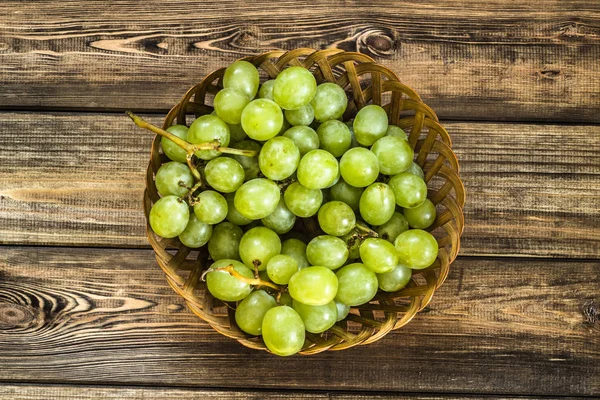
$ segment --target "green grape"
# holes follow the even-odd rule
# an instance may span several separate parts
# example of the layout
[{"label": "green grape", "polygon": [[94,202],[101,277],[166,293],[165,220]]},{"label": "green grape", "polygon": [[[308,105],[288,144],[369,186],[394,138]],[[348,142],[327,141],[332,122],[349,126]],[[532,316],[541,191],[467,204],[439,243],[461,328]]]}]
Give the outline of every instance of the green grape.
[{"label": "green grape", "polygon": [[307,305],[325,305],[334,299],[338,290],[338,284],[336,276],[330,269],[320,266],[311,266],[300,270],[293,275],[290,280],[288,286],[289,293],[293,299]]},{"label": "green grape", "polygon": [[235,207],[241,215],[249,219],[260,219],[264,218],[273,212],[276,208],[280,199],[280,190],[276,183],[270,180],[262,178],[257,178],[244,183],[237,191],[234,200]]},{"label": "green grape", "polygon": [[234,270],[246,278],[250,279],[254,279],[253,272],[246,266],[237,260],[229,259],[222,259],[215,262],[210,266],[209,271],[206,275],[206,285],[208,290],[214,297],[221,300],[230,302],[242,300],[251,293],[253,289],[251,285],[237,278],[232,276],[226,271],[217,269],[233,265]]},{"label": "green grape", "polygon": [[268,275],[267,270],[262,270],[264,271],[258,271],[259,278],[263,281],[266,282],[271,282],[271,280]]},{"label": "green grape", "polygon": [[278,304],[282,306],[287,306],[292,307],[293,303],[293,300],[289,293],[281,293]]},{"label": "green grape", "polygon": [[282,137],[278,136],[267,141],[263,146],[258,158],[260,170],[266,177],[272,180],[282,180],[291,176],[297,169],[300,159],[300,151],[292,140],[286,137]]},{"label": "green grape", "polygon": [[205,178],[208,184],[215,189],[223,193],[230,193],[235,191],[244,183],[245,175],[244,169],[235,159],[226,157],[219,157],[208,162],[204,170]]},{"label": "green grape", "polygon": [[345,266],[338,270],[336,274],[338,281],[338,291],[335,300],[349,306],[356,306],[364,304],[370,301],[376,295],[378,287],[378,281],[375,273],[361,263],[354,263]]},{"label": "green grape", "polygon": [[227,200],[228,212],[226,218],[229,222],[239,226],[249,225],[254,220],[244,217],[235,206],[235,197],[236,193],[229,193],[225,195],[226,202]]},{"label": "green grape", "polygon": [[273,100],[273,86],[276,80],[272,79],[268,80],[261,85],[258,93],[258,97],[261,98],[265,98],[271,100]]},{"label": "green grape", "polygon": [[427,187],[425,182],[419,177],[410,173],[405,172],[394,176],[393,176],[388,183],[394,194],[396,200],[396,204],[404,208],[411,208],[419,206],[426,200],[427,192]]},{"label": "green grape", "polygon": [[276,255],[280,254],[281,250],[281,242],[278,235],[268,228],[257,226],[246,232],[242,237],[239,247],[239,252],[242,262],[248,267],[253,269],[257,267],[259,271],[266,270],[269,260]]},{"label": "green grape", "polygon": [[340,237],[344,242],[349,251],[348,260],[353,260],[359,258],[360,254],[359,253],[359,249],[362,242],[360,237],[359,237],[354,229],[347,234]]},{"label": "green grape", "polygon": [[286,119],[290,124],[290,125],[295,126],[300,125],[307,126],[311,124],[314,118],[314,112],[312,107],[309,103],[307,105],[295,110],[285,110],[284,114]]},{"label": "green grape", "polygon": [[298,266],[298,269],[302,269],[307,267],[310,265],[306,257],[306,249],[307,245],[299,239],[291,238],[283,241],[282,245],[281,254],[289,255],[295,260]]},{"label": "green grape", "polygon": [[[250,180],[258,177],[260,170],[258,161],[258,157],[249,157],[241,155],[227,155],[240,163],[244,170],[245,176],[245,182]],[[258,143],[252,140],[245,140],[238,142],[231,145],[232,148],[246,150],[253,150],[260,151],[261,147]]]},{"label": "green grape", "polygon": [[299,182],[305,187],[313,189],[321,189],[326,188],[334,184],[335,180],[338,176],[339,172],[338,162],[334,156],[327,151],[318,149],[320,150],[313,150],[307,153],[301,158],[297,171],[297,177]]},{"label": "green grape", "polygon": [[371,148],[371,151],[377,156],[379,164],[379,171],[384,174],[391,175],[399,174],[409,168],[413,161],[414,153],[407,141],[397,137],[391,136],[384,136],[376,141]]},{"label": "green grape", "polygon": [[165,196],[172,195],[180,197],[185,196],[188,192],[190,187],[194,186],[194,178],[188,166],[182,163],[173,161],[163,164],[156,173],[155,182],[156,188],[159,194],[164,197]]},{"label": "green grape", "polygon": [[228,145],[232,148],[231,143],[235,142],[239,142],[245,140],[247,137],[246,133],[242,130],[241,123],[235,124],[229,124],[228,122],[227,126],[228,125],[230,132],[230,145]]},{"label": "green grape", "polygon": [[284,118],[282,126],[279,132],[278,132],[277,136],[283,136],[283,135],[287,130],[291,128],[291,126],[288,121]]},{"label": "green grape", "polygon": [[213,230],[212,225],[200,221],[194,213],[190,213],[188,224],[182,233],[178,237],[182,244],[190,248],[198,248],[203,246],[210,240]]},{"label": "green grape", "polygon": [[317,86],[316,94],[311,102],[312,108],[313,106],[316,121],[323,122],[330,120],[337,120],[343,115],[347,107],[348,100],[345,91],[335,83],[327,82]]},{"label": "green grape", "polygon": [[277,306],[267,311],[263,319],[262,328],[262,334],[266,347],[273,353],[280,356],[287,356],[292,355],[300,351],[304,345],[305,337],[305,328],[302,319],[294,309],[288,306]]},{"label": "green grape", "polygon": [[217,93],[214,99],[214,108],[217,115],[220,118],[228,124],[240,124],[242,111],[250,101],[245,94],[235,89],[229,88],[224,88]]},{"label": "green grape", "polygon": [[270,214],[266,217],[261,219],[262,224],[266,227],[274,231],[279,234],[284,234],[288,232],[293,228],[296,221],[296,217],[288,208],[285,204],[284,198],[282,196],[275,210]]},{"label": "green grape", "polygon": [[374,228],[379,237],[393,243],[399,234],[409,229],[408,223],[405,217],[401,214],[395,211],[394,213],[388,222],[384,223],[384,224]]},{"label": "green grape", "polygon": [[405,172],[408,173],[410,173],[420,177],[420,178],[424,180],[425,179],[425,175],[422,169],[419,165],[414,162],[413,162]]},{"label": "green grape", "polygon": [[344,304],[337,301],[334,301],[336,306],[337,312],[337,317],[336,321],[341,321],[347,317],[350,311],[350,306],[348,306]]},{"label": "green grape", "polygon": [[366,238],[360,246],[360,257],[364,265],[376,273],[384,273],[392,270],[398,265],[398,255],[396,249],[393,244],[383,239],[377,238]]},{"label": "green grape", "polygon": [[[161,137],[161,146],[165,155],[170,159],[182,163],[186,163],[187,159],[187,155],[186,151],[167,138],[165,137]],[[187,126],[183,125],[173,125],[166,129],[170,133],[171,133],[180,138],[187,141],[188,134],[188,130]]]},{"label": "green grape", "polygon": [[262,141],[268,140],[276,136],[282,128],[284,120],[283,112],[277,104],[271,100],[265,99],[257,99],[250,102],[244,109],[241,116],[241,125],[246,134],[252,139]]},{"label": "green grape", "polygon": [[330,188],[331,199],[343,202],[347,204],[351,207],[354,212],[359,212],[359,204],[363,189],[352,186],[343,180],[340,181]]},{"label": "green grape", "polygon": [[267,264],[267,273],[272,282],[282,285],[287,285],[290,279],[298,270],[298,265],[295,259],[288,255],[280,254],[272,257]]},{"label": "green grape", "polygon": [[[228,125],[222,120],[219,117],[211,115],[204,115],[194,120],[188,131],[188,142],[195,144],[218,142],[220,146],[228,146],[230,139],[230,134]],[[199,158],[205,160],[211,160],[222,154],[216,150],[200,150],[194,154]]]},{"label": "green grape", "polygon": [[184,231],[189,221],[189,207],[185,201],[181,200],[176,196],[171,195],[160,198],[152,207],[149,216],[149,222],[152,229],[156,234],[164,238],[172,238],[176,237]]},{"label": "green grape", "polygon": [[388,124],[388,118],[387,114],[383,108],[377,105],[369,105],[362,108],[356,115],[353,125],[355,135],[358,142],[359,143],[364,146],[371,146],[380,138],[386,135]]},{"label": "green grape", "polygon": [[227,201],[220,193],[210,190],[205,190],[199,194],[196,198],[197,203],[193,206],[194,212],[200,221],[211,225],[219,223],[226,218],[228,211]]},{"label": "green grape", "polygon": [[356,187],[365,187],[375,182],[379,174],[379,163],[376,155],[367,149],[359,147],[349,149],[342,157],[339,165],[342,178],[349,184]]},{"label": "green grape", "polygon": [[293,66],[285,69],[276,77],[273,89],[273,96],[274,100],[282,109],[291,110],[295,110],[308,105],[315,95],[317,88],[316,80],[310,71],[302,67]]},{"label": "green grape", "polygon": [[378,284],[380,289],[387,292],[395,292],[403,288],[410,282],[413,270],[399,263],[394,269],[388,272],[380,274],[377,274]]},{"label": "green grape", "polygon": [[343,240],[334,236],[323,235],[313,238],[308,244],[306,250],[306,256],[311,265],[316,265],[325,267],[334,270],[342,266],[347,261],[349,253],[348,248]]},{"label": "green grape", "polygon": [[261,335],[262,331],[262,325],[263,319],[267,311],[277,306],[275,299],[263,290],[256,290],[243,299],[237,307],[235,313],[235,319],[236,323],[241,330],[251,335]]},{"label": "green grape", "polygon": [[322,205],[318,213],[318,221],[322,230],[329,235],[336,236],[342,236],[350,232],[355,227],[356,221],[355,215],[351,208],[346,204],[339,201],[331,201]]},{"label": "green grape", "polygon": [[401,139],[408,140],[408,136],[407,135],[403,129],[395,125],[389,124],[386,133],[387,136],[397,137]]},{"label": "green grape", "polygon": [[346,122],[351,134],[351,148],[358,147],[360,147],[360,145],[356,139],[354,132],[353,123],[354,123],[354,119],[352,119]]},{"label": "green grape", "polygon": [[351,135],[349,129],[344,123],[337,120],[328,120],[320,125],[317,130],[317,133],[319,137],[320,148],[329,152],[336,157],[340,157],[351,147]]},{"label": "green grape", "polygon": [[320,333],[324,332],[333,326],[337,320],[337,308],[335,302],[333,301],[321,306],[314,306],[306,305],[295,300],[293,300],[293,309],[299,314],[303,321],[307,332],[314,333]]},{"label": "green grape", "polygon": [[259,73],[255,66],[246,61],[241,60],[233,63],[228,66],[224,73],[222,82],[224,88],[230,88],[235,89],[245,94],[249,100],[254,98],[258,90],[259,84]]},{"label": "green grape", "polygon": [[242,229],[230,222],[222,222],[214,227],[212,234],[207,246],[210,257],[215,261],[223,259],[231,259],[240,260],[239,253],[239,246],[243,233]]},{"label": "green grape", "polygon": [[291,212],[297,216],[304,218],[306,218],[316,214],[321,206],[323,199],[323,194],[321,190],[317,189],[310,189],[303,186],[299,182],[294,182],[286,188],[283,196],[286,205]]},{"label": "green grape", "polygon": [[300,155],[303,156],[307,153],[312,150],[318,149],[320,145],[318,136],[316,132],[311,128],[307,126],[294,126],[286,131],[283,136],[288,138],[292,140],[296,145],[300,151]]},{"label": "green grape", "polygon": [[431,226],[434,222],[436,218],[436,208],[434,204],[427,198],[422,204],[416,207],[408,209],[408,208],[403,209],[403,214],[407,221],[410,227],[420,229],[425,229]]},{"label": "green grape", "polygon": [[421,269],[429,267],[436,260],[438,253],[438,244],[435,238],[428,232],[418,229],[413,229],[401,233],[396,239],[394,244],[398,252],[400,262],[410,268],[415,269]]},{"label": "green grape", "polygon": [[366,223],[373,225],[382,225],[390,220],[395,211],[396,203],[393,191],[387,184],[376,182],[367,187],[361,195],[359,204],[360,214]]}]

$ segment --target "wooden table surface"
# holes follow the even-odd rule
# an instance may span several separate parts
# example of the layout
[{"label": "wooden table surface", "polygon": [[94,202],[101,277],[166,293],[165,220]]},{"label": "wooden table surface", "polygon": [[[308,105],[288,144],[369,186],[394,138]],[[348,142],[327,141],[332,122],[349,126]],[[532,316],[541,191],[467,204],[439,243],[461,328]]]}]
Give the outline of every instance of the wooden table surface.
[{"label": "wooden table surface", "polygon": [[[0,1],[0,340],[0,399],[188,399],[197,398],[316,399],[455,398],[571,397],[600,395],[600,3],[596,0],[546,1],[518,0],[380,1],[229,1],[155,0],[81,1]],[[218,334],[192,314],[168,286],[147,243],[141,201],[151,136],[133,127],[122,111],[131,108],[158,123],[187,89],[209,72],[242,56],[295,47],[336,48],[364,52],[395,71],[433,107],[452,136],[468,195],[462,248],[448,278],[427,308],[405,327],[370,345],[337,352],[280,358],[246,348]]]}]

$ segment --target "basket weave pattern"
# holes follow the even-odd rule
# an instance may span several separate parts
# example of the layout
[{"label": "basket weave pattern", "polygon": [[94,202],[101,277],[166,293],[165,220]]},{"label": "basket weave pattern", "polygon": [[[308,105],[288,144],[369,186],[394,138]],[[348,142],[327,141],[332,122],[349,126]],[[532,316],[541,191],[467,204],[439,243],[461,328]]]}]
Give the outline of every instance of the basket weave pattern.
[{"label": "basket weave pattern", "polygon": [[[379,104],[387,111],[390,123],[400,126],[409,134],[409,142],[415,151],[415,161],[423,168],[428,188],[428,197],[437,207],[437,219],[428,230],[438,239],[439,255],[434,264],[423,270],[414,270],[411,282],[403,289],[394,293],[381,292],[368,304],[353,308],[347,318],[320,335],[307,333],[305,346],[300,354],[313,354],[328,350],[339,350],[374,342],[393,330],[405,325],[430,302],[435,291],[446,279],[450,265],[457,256],[464,224],[463,208],[466,193],[458,174],[458,161],[451,148],[451,140],[447,132],[439,123],[436,114],[421,99],[415,91],[401,83],[394,73],[364,54],[347,52],[335,49],[318,51],[310,49],[299,49],[288,52],[274,51],[254,57],[244,58],[259,69],[262,81],[276,77],[280,71],[289,66],[301,66],[311,70],[318,83],[333,82],[344,88],[350,100],[343,120],[351,118],[366,104]],[[267,350],[261,338],[248,335],[236,327],[234,304],[226,304],[213,298],[205,288],[205,284],[200,278],[209,265],[206,249],[192,250],[181,244],[178,239],[164,239],[153,233],[148,223],[147,232],[149,241],[155,252],[158,263],[163,270],[171,287],[184,298],[190,309],[219,332],[251,348]],[[186,125],[186,115],[200,116],[213,111],[212,99],[222,86],[221,82],[225,67],[210,74],[200,83],[190,89],[179,103],[168,114],[164,122],[164,129],[176,123]],[[154,176],[166,158],[160,151],[158,135],[152,144],[150,161],[147,171],[144,208],[147,219],[153,203],[160,199],[154,183]]]}]

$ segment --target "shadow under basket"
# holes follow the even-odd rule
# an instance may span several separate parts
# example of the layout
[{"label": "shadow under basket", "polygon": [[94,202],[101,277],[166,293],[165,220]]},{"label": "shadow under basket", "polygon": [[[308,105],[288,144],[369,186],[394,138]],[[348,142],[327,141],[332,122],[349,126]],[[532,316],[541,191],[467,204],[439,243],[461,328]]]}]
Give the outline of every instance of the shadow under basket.
[{"label": "shadow under basket", "polygon": [[[439,123],[436,114],[423,102],[415,91],[400,82],[394,73],[363,54],[332,49],[326,50],[299,49],[288,52],[274,51],[243,59],[258,67],[262,82],[276,77],[287,66],[301,66],[311,70],[318,83],[334,82],[345,90],[349,100],[344,121],[354,117],[359,109],[369,104],[378,104],[386,110],[390,124],[395,124],[407,132],[409,143],[415,151],[415,162],[423,169],[428,188],[428,198],[436,205],[437,217],[433,225],[427,229],[439,242],[439,255],[434,264],[424,270],[414,270],[410,283],[400,291],[393,293],[379,291],[374,299],[367,304],[352,308],[349,316],[322,334],[307,333],[305,345],[300,354],[312,354],[330,350],[340,350],[377,341],[390,332],[405,325],[430,302],[435,291],[446,279],[450,265],[457,256],[464,224],[463,208],[465,201],[465,191],[458,174],[459,168],[449,134]],[[177,239],[164,239],[156,235],[147,224],[147,232],[149,241],[155,252],[158,263],[163,270],[171,287],[183,297],[191,310],[216,330],[248,347],[268,351],[261,338],[245,334],[235,323],[235,304],[226,304],[212,297],[201,278],[208,265],[206,248],[192,249],[186,247]],[[200,83],[190,89],[179,103],[168,114],[164,122],[164,129],[174,124],[188,125],[186,116],[196,117],[210,113],[214,96],[221,87],[225,67],[210,74]],[[168,161],[160,149],[160,135],[152,143],[150,162],[147,171],[144,207],[147,220],[152,204],[159,199],[153,177],[162,163]]]}]

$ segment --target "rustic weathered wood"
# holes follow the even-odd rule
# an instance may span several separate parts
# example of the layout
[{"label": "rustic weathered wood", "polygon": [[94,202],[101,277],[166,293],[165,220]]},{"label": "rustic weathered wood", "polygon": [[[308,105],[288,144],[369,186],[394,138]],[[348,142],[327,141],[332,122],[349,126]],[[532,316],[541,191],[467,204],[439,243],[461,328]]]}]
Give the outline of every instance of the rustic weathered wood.
[{"label": "rustic weathered wood", "polygon": [[509,7],[501,0],[487,1],[451,0],[442,5],[432,0],[417,3],[384,1],[352,2],[322,1],[317,5],[310,1],[274,2],[261,0],[250,3],[233,1],[201,2],[190,0],[147,0],[142,7],[129,1],[91,3],[86,1],[52,2],[37,1],[0,3],[0,106],[14,108],[122,109],[134,105],[139,110],[167,110],[201,77],[241,56],[257,54],[269,49],[316,48],[335,47],[368,53],[394,70],[444,118],[599,122],[600,87],[600,4],[584,0],[564,2],[520,0],[511,2]]},{"label": "rustic weathered wood", "polygon": [[[0,243],[102,246],[147,246],[141,202],[146,168],[152,135],[137,128],[123,114],[0,113],[0,134],[3,138],[0,144]],[[461,123],[443,123],[450,133],[461,167],[461,177],[467,190],[466,225],[462,240],[462,255],[518,255],[548,257],[600,258],[600,127],[521,124]],[[151,116],[150,121],[160,124],[161,116]]]},{"label": "rustic weathered wood", "polygon": [[343,351],[282,358],[245,348],[213,331],[182,306],[182,300],[167,286],[150,250],[124,250],[72,248],[5,247],[0,256],[0,382],[163,385],[205,387],[323,390],[372,390],[400,392],[465,393],[498,393],[510,395],[592,395],[600,392],[600,280],[597,262],[503,259],[459,258],[453,265],[449,278],[436,294],[429,307],[406,326],[373,344]]}]

